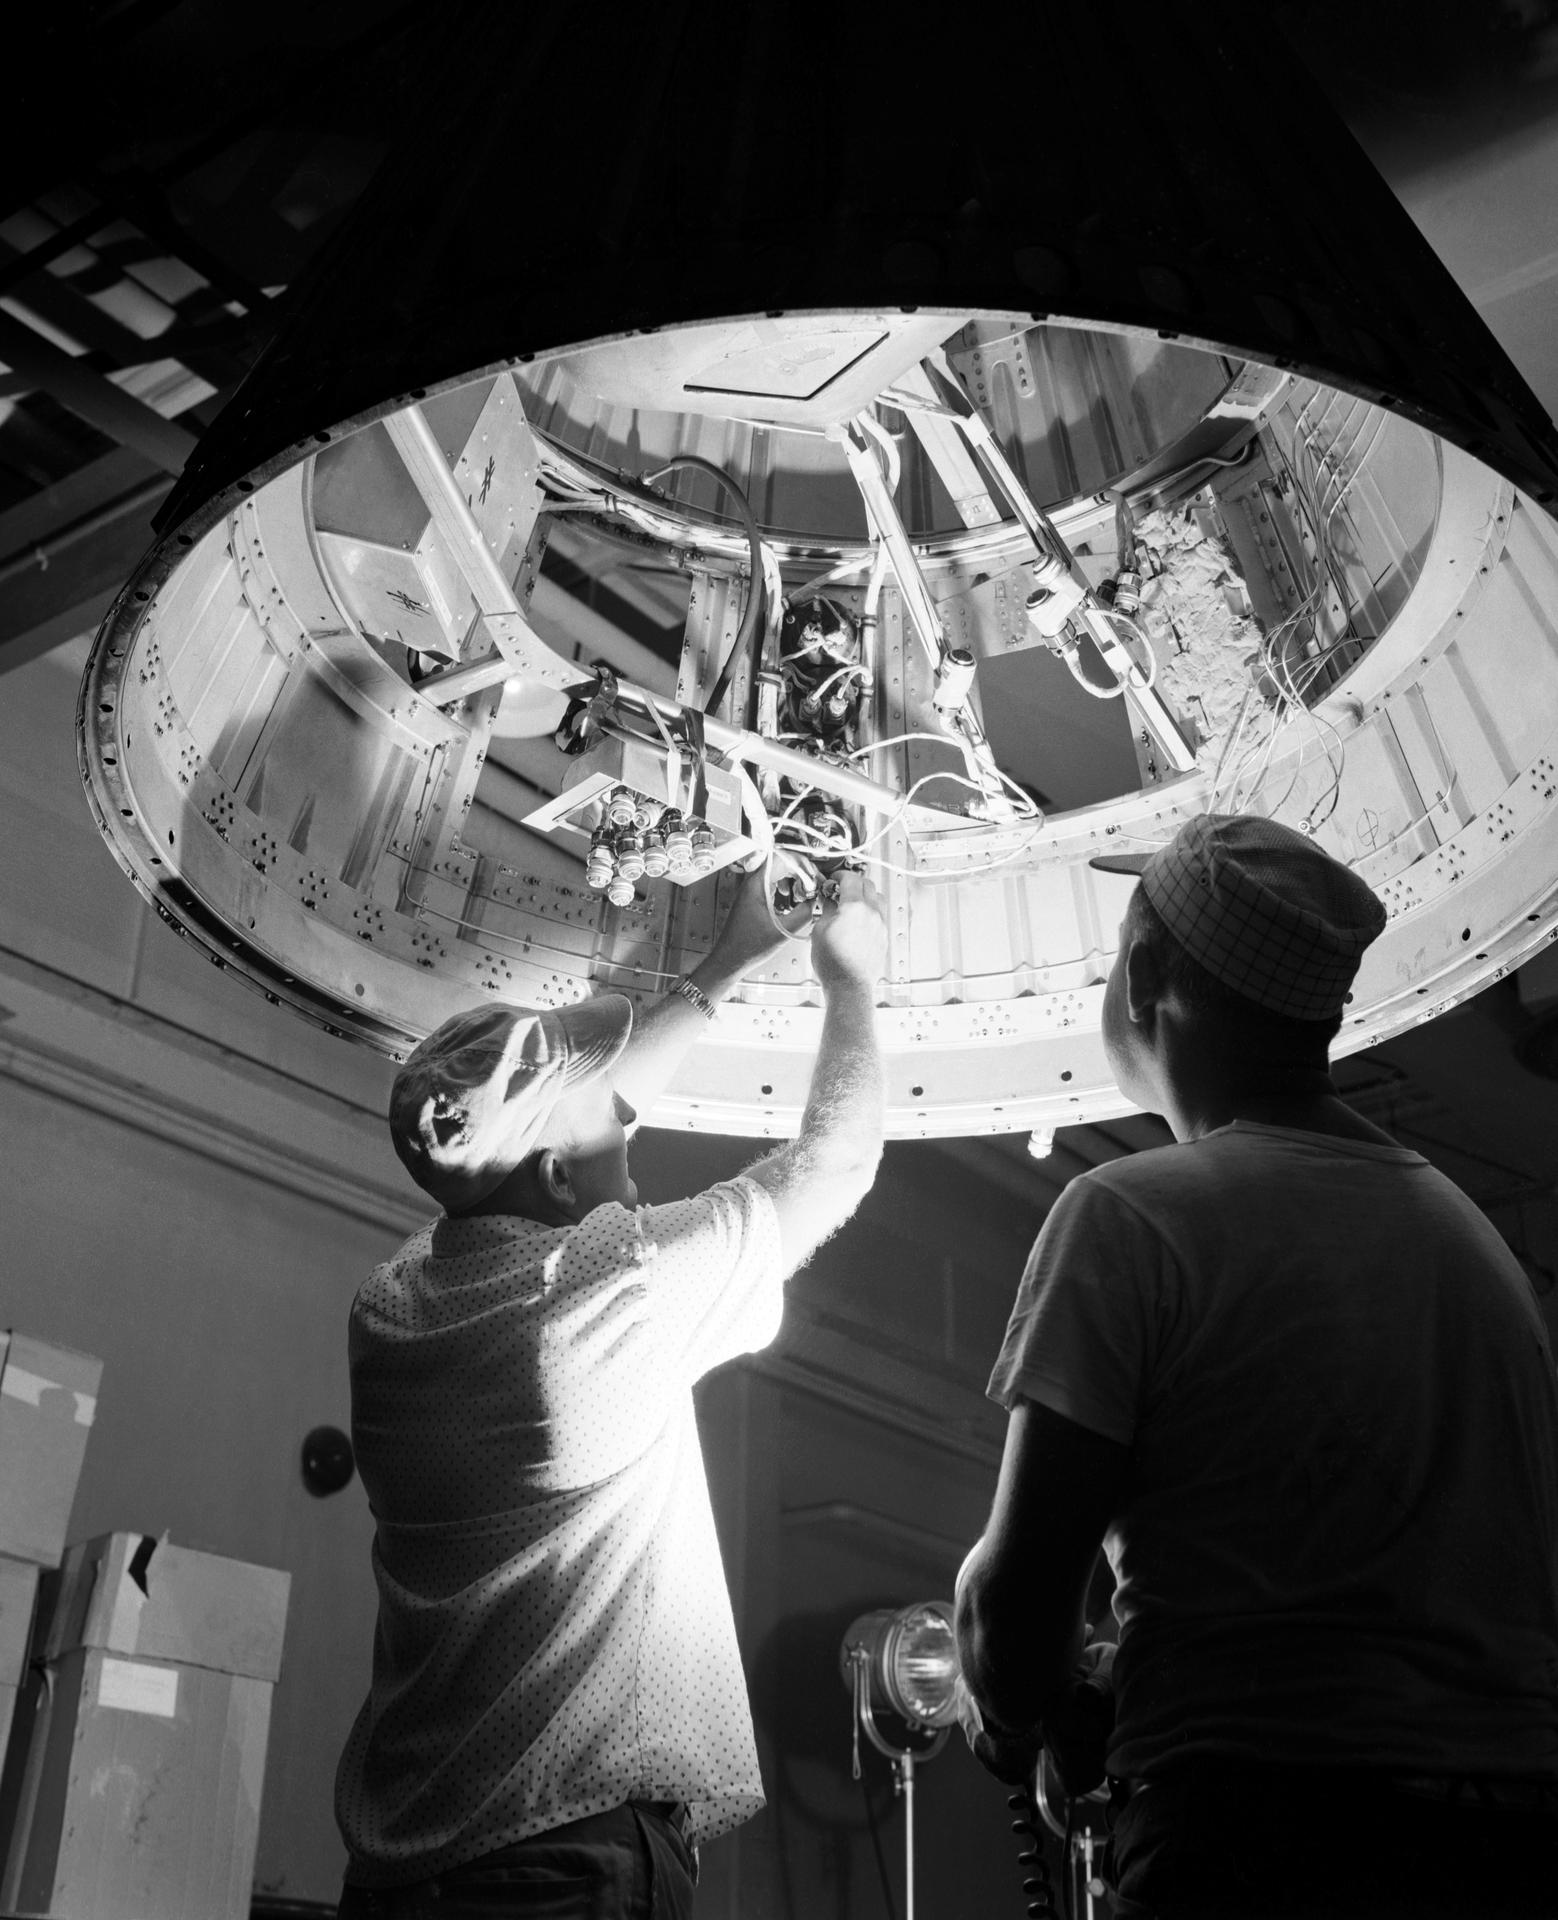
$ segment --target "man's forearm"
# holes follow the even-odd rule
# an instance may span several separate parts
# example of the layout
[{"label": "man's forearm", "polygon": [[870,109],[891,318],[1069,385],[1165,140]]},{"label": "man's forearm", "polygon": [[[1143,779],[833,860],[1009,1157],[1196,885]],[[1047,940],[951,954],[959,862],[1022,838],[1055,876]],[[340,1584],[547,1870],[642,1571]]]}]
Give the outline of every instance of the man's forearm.
[{"label": "man's forearm", "polygon": [[[686,1054],[707,1029],[709,1018],[691,999],[672,991],[637,1011],[629,1043],[614,1073],[616,1090],[642,1115],[647,1114],[670,1083]],[[717,948],[685,976],[715,1006],[744,978],[745,962],[721,956]]]},{"label": "man's forearm", "polygon": [[838,1173],[856,1164],[873,1172],[880,1159],[885,1109],[885,1081],[875,1025],[874,985],[850,979],[833,984],[827,991],[822,1033],[795,1150],[809,1158],[826,1157],[830,1170]]},{"label": "man's forearm", "polygon": [[[638,1010],[629,1044],[615,1070],[616,1090],[642,1115],[647,1115],[674,1077],[687,1053],[706,1030],[709,1017],[696,1000],[672,991]],[[743,980],[769,963],[780,938],[765,898],[766,878],[760,873],[743,878],[712,950],[684,976],[710,1005],[717,1005]]]},{"label": "man's forearm", "polygon": [[1027,1588],[1015,1593],[985,1561],[982,1540],[971,1552],[959,1574],[954,1603],[956,1635],[963,1677],[982,1714],[1001,1727],[1022,1732],[1039,1725],[1067,1693],[1082,1641],[1081,1622],[1062,1595]]}]

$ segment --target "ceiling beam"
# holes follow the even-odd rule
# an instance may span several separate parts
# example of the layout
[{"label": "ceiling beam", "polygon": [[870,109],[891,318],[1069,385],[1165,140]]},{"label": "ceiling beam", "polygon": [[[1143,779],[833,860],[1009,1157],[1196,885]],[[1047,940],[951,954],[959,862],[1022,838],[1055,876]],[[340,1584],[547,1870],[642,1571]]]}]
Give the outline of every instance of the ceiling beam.
[{"label": "ceiling beam", "polygon": [[[34,542],[0,563],[0,673],[18,667],[78,634],[96,627],[151,542],[151,518],[172,484],[159,475],[105,501],[59,531]],[[108,467],[112,455],[96,466]],[[0,516],[1,527],[12,516]]]},{"label": "ceiling beam", "polygon": [[170,475],[179,474],[196,443],[194,435],[89,368],[8,313],[0,312],[0,361],[50,395],[70,411],[120,443],[133,448]]}]

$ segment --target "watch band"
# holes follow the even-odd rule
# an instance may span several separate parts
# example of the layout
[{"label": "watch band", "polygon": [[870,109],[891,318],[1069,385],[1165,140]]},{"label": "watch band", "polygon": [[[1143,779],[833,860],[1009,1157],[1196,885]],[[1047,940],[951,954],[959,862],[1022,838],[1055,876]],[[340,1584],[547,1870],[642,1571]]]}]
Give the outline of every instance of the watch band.
[{"label": "watch band", "polygon": [[715,1016],[715,1004],[707,994],[686,976],[677,978],[669,992],[686,1000],[708,1019],[712,1021]]}]

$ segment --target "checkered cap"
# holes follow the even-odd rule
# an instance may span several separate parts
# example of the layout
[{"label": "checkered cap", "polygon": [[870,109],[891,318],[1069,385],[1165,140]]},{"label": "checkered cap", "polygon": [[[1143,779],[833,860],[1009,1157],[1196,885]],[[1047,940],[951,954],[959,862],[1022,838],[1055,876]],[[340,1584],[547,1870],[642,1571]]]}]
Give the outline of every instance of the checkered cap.
[{"label": "checkered cap", "polygon": [[1226,987],[1272,1012],[1300,1020],[1326,1020],[1341,1011],[1364,950],[1387,923],[1383,904],[1363,880],[1301,833],[1259,816],[1202,814],[1187,822],[1168,846],[1148,855],[1102,856],[1089,863],[1100,870],[1138,873],[1148,900],[1187,953]]},{"label": "checkered cap", "polygon": [[450,1212],[470,1207],[492,1192],[533,1147],[557,1099],[567,1089],[605,1073],[621,1055],[632,1029],[632,1003],[622,995],[604,994],[552,1011],[505,1004],[482,1006],[450,1017],[415,1049],[394,1078],[388,1119],[396,1152],[416,1182]]}]

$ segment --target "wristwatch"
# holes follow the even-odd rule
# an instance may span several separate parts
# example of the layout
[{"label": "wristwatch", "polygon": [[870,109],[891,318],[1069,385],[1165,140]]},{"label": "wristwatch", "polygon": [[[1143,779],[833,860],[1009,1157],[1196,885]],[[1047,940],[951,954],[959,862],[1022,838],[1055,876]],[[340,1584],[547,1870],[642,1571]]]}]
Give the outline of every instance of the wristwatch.
[{"label": "wristwatch", "polygon": [[686,976],[678,978],[670,989],[670,993],[684,998],[710,1021],[715,1018],[715,1004],[705,992]]}]

